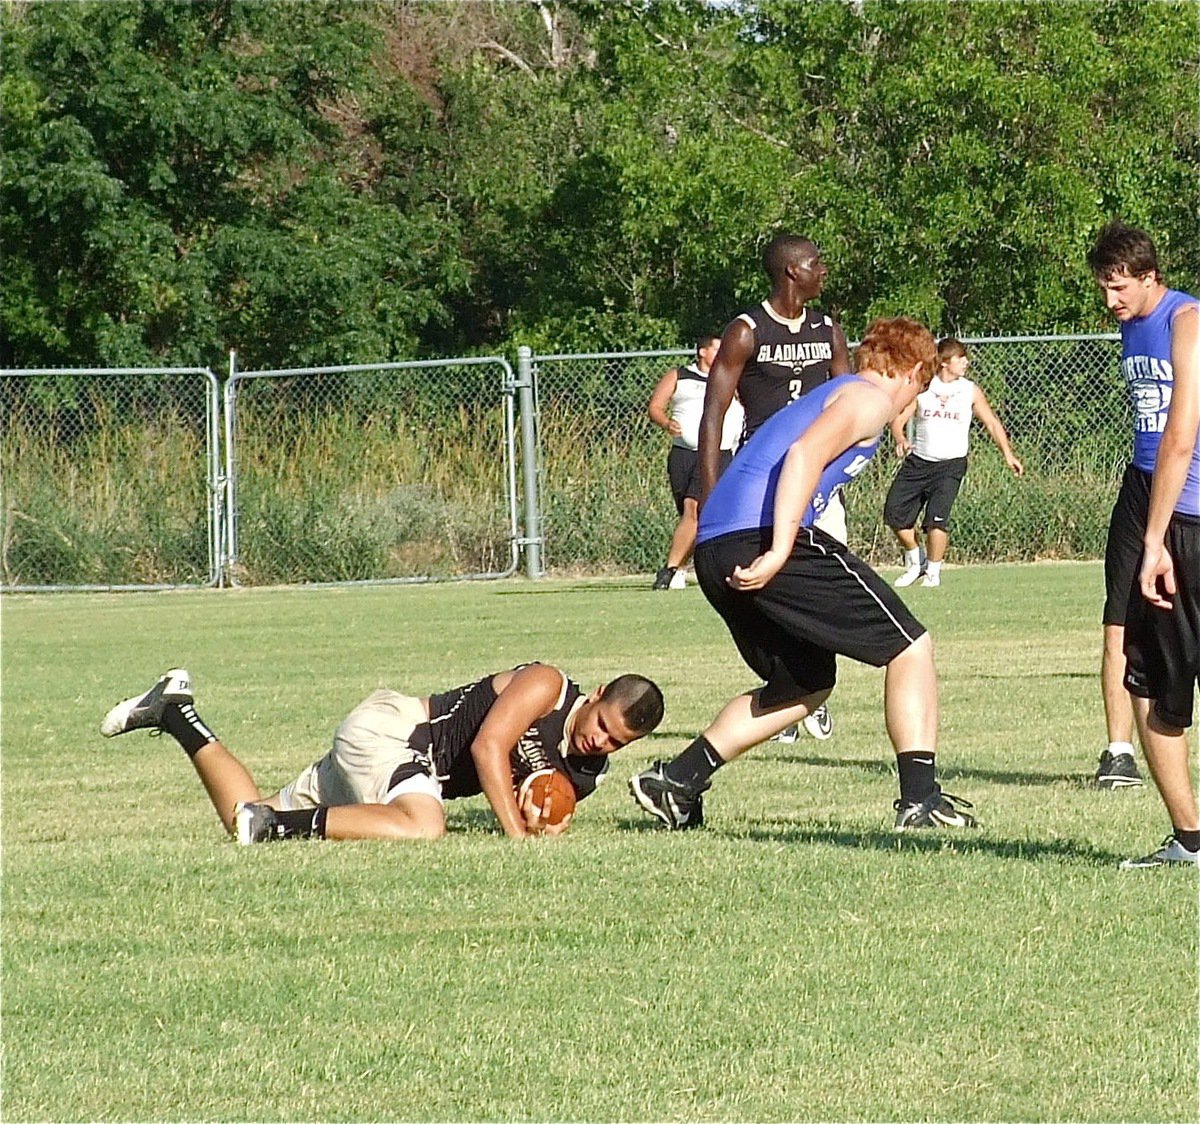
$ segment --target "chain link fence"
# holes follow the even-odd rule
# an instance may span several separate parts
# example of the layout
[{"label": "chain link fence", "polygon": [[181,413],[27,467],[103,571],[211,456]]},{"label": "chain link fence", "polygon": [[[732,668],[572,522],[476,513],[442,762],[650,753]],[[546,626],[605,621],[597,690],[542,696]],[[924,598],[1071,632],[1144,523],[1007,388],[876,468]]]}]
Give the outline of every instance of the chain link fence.
[{"label": "chain link fence", "polygon": [[[954,510],[950,561],[1011,561],[1050,558],[1094,558],[1102,555],[1110,508],[1131,449],[1132,416],[1119,366],[1119,335],[965,338],[972,360],[970,377],[980,384],[1006,429],[1027,473],[1016,480],[980,424],[973,425],[971,466]],[[542,523],[547,567],[559,570],[653,571],[662,564],[676,519],[665,472],[670,439],[647,418],[646,409],[653,388],[665,370],[691,360],[687,350],[534,356],[537,389]],[[883,501],[898,465],[886,436],[877,458],[846,492],[851,548],[878,564],[898,561],[894,537],[882,522]]]},{"label": "chain link fence", "polygon": [[[555,572],[652,572],[662,563],[676,518],[664,470],[670,442],[645,414],[651,391],[666,368],[690,361],[690,351],[672,350],[521,357],[519,377],[502,357],[486,357],[278,371],[231,371],[223,389],[208,369],[25,370],[0,372],[0,464],[4,500],[0,566],[5,590],[160,588],[191,585],[430,580],[511,575],[524,557],[529,576]],[[1119,369],[1119,336],[967,338],[974,378],[986,392],[1027,471],[1014,479],[985,432],[976,425],[971,466],[955,509],[950,558],[955,562],[1101,557],[1111,505],[1131,446],[1131,411]],[[847,492],[851,547],[877,563],[897,561],[897,547],[880,514],[897,463],[886,438],[881,452]],[[516,400],[520,400],[521,441],[515,434]]]},{"label": "chain link fence", "polygon": [[218,582],[221,509],[218,451],[218,381],[208,369],[73,369],[0,370],[0,479],[3,483],[3,527],[0,542],[0,575],[6,590],[165,588],[208,585]]},{"label": "chain link fence", "polygon": [[391,582],[507,575],[517,568],[512,378],[511,366],[502,358],[484,357],[357,366],[232,372],[225,391],[228,510],[225,556],[228,577],[232,584]]}]

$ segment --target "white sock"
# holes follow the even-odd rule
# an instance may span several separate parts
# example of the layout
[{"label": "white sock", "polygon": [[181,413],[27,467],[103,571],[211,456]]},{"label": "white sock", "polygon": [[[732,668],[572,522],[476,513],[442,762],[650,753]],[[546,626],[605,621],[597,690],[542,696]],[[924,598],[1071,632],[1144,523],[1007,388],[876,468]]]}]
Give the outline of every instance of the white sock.
[{"label": "white sock", "polygon": [[920,566],[920,547],[915,547],[910,550],[905,550],[904,555],[905,563],[908,568],[915,568]]},{"label": "white sock", "polygon": [[1110,742],[1108,746],[1108,752],[1114,756],[1125,754],[1124,755],[1134,756],[1134,747],[1132,743],[1128,742]]},{"label": "white sock", "polygon": [[926,566],[926,571],[927,575],[935,577],[939,575],[942,564],[942,561],[927,561]]}]

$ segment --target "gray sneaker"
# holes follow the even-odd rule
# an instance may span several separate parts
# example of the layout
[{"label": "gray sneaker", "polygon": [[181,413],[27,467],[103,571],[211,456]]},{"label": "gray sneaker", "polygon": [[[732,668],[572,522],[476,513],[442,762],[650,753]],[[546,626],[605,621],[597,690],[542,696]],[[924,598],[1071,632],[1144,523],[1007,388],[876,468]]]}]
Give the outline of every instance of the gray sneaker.
[{"label": "gray sneaker", "polygon": [[1185,866],[1200,867],[1200,853],[1187,850],[1173,835],[1166,836],[1160,849],[1140,859],[1123,860],[1120,864],[1120,869],[1139,869],[1166,866]]},{"label": "gray sneaker", "polygon": [[138,729],[160,729],[164,708],[170,704],[181,705],[193,703],[193,697],[189,674],[186,669],[174,668],[162,675],[151,689],[140,695],[123,700],[109,710],[100,724],[100,734],[110,738]]}]

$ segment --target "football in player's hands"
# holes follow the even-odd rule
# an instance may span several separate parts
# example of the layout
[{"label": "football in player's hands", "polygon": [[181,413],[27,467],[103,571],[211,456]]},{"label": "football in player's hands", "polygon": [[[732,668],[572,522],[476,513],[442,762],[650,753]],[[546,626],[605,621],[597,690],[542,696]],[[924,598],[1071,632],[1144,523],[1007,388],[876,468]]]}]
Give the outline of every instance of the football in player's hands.
[{"label": "football in player's hands", "polygon": [[524,814],[527,803],[540,813],[542,824],[549,826],[558,826],[574,811],[576,803],[575,789],[569,778],[563,773],[553,769],[544,769],[532,773],[521,782],[516,795],[518,806]]}]

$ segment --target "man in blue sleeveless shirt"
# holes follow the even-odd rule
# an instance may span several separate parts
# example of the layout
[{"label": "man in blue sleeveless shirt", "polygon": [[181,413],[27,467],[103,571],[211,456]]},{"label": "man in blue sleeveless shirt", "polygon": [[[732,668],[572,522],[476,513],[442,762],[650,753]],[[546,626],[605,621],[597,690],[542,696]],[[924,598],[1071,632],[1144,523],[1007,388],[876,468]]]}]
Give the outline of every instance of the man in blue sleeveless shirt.
[{"label": "man in blue sleeveless shirt", "polygon": [[[1121,864],[1125,868],[1198,863],[1200,852],[1200,821],[1188,766],[1187,729],[1192,723],[1195,687],[1200,679],[1200,334],[1200,300],[1163,285],[1153,244],[1145,232],[1116,221],[1103,228],[1088,259],[1109,309],[1121,324],[1123,371],[1129,385],[1135,412],[1134,452],[1113,513],[1106,560],[1105,670],[1110,677],[1120,668],[1122,688],[1130,694],[1145,758],[1171,818],[1173,833],[1156,853]],[[1106,707],[1112,684],[1105,682]],[[1110,649],[1119,639],[1120,655]]]},{"label": "man in blue sleeveless shirt", "polygon": [[928,383],[938,364],[933,336],[917,322],[904,317],[872,323],[857,352],[857,374],[840,376],[808,392],[764,421],[717,482],[701,512],[694,563],[701,590],[726,623],[744,660],[765,684],[730,701],[701,735],[670,763],[659,762],[630,781],[631,792],[641,807],[672,829],[695,828],[703,823],[702,797],[718,768],[822,706],[835,684],[837,654],[886,669],[884,706],[887,729],[897,756],[901,797],[895,803],[895,829],[974,826],[969,803],[943,793],[936,780],[937,686],[931,638],[890,586],[835,538],[814,525],[832,495],[861,472],[875,452],[882,430]]}]

